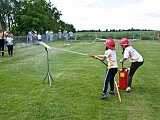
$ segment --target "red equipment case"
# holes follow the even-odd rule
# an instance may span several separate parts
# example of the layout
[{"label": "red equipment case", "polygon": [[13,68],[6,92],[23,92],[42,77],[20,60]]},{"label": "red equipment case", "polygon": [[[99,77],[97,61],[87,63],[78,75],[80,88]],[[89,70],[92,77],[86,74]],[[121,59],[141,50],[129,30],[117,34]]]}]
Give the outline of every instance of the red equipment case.
[{"label": "red equipment case", "polygon": [[122,67],[119,71],[119,89],[121,89],[125,90],[127,88],[128,78],[128,74],[129,70],[127,68],[123,68],[123,64],[122,62]]}]

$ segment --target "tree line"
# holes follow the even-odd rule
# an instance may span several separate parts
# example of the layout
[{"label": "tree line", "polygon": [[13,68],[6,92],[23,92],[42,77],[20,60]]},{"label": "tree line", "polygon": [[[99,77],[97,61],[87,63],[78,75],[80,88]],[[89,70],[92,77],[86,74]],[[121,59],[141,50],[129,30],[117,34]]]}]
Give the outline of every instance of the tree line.
[{"label": "tree line", "polygon": [[91,29],[93,30],[78,30],[78,32],[117,32],[130,31],[153,31],[155,30],[145,29],[134,29],[133,27],[130,29],[117,29],[119,30],[113,29],[109,29],[111,30],[107,29],[103,31],[99,30],[101,29],[95,30]]},{"label": "tree line", "polygon": [[71,31],[75,32],[76,31],[73,24],[69,24],[61,20],[60,18],[62,15],[61,11],[59,11],[49,0],[48,2],[45,0],[1,0],[0,3],[0,26],[2,26],[4,30],[5,29],[10,29],[14,34],[19,35],[26,35],[28,30],[33,30],[41,33],[45,33],[46,30],[52,30],[53,32],[57,32],[60,30],[64,30]]}]

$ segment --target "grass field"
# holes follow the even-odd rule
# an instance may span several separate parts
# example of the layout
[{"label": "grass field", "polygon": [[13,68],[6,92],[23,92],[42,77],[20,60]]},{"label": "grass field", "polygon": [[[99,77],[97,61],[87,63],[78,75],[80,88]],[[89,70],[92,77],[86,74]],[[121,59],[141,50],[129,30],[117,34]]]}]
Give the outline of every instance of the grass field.
[{"label": "grass field", "polygon": [[[160,120],[160,76],[159,71],[160,61],[160,50],[159,48],[160,44],[156,41],[143,41],[131,42],[132,45],[141,53],[145,60],[144,65],[139,68],[135,74],[133,79],[132,90],[130,93],[126,93],[124,90],[120,90],[122,101],[120,104],[117,95],[113,96],[108,95],[108,98],[104,100],[99,100],[99,96],[101,95],[102,91],[106,67],[99,61],[88,57],[88,56],[76,53],[64,51],[67,50],[87,54],[104,54],[105,47],[103,42],[94,42],[85,40],[87,41],[60,41],[49,43],[52,48],[49,52],[50,72],[54,81],[51,86],[48,83],[47,78],[42,85],[42,83],[46,75],[47,71],[46,52],[43,46],[39,45],[35,45],[28,47],[17,48],[15,45],[14,57],[9,57],[6,51],[4,57],[0,56],[0,94],[1,92],[0,101],[0,120]],[[122,57],[122,50],[117,40],[116,47],[118,58],[118,62]],[[130,62],[126,61],[123,67],[130,67]],[[118,73],[115,78],[118,83]],[[119,62],[119,69],[121,68],[121,64]]]}]

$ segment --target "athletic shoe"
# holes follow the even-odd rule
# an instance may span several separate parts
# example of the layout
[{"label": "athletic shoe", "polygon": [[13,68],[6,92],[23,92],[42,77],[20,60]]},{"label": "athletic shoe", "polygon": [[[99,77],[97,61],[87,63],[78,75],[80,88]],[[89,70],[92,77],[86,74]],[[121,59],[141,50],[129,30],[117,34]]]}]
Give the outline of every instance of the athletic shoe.
[{"label": "athletic shoe", "polygon": [[100,97],[100,100],[107,98],[107,94],[103,93]]},{"label": "athletic shoe", "polygon": [[130,92],[131,91],[131,87],[127,87],[126,90],[126,92]]},{"label": "athletic shoe", "polygon": [[110,91],[109,93],[110,95],[114,95],[115,94],[114,91]]}]

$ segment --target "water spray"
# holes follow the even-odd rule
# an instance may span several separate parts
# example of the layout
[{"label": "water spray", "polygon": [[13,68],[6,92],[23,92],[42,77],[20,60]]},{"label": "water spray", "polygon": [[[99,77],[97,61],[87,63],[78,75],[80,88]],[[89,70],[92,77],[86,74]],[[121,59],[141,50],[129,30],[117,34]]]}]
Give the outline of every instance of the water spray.
[{"label": "water spray", "polygon": [[58,49],[59,50],[68,52],[81,55],[88,56],[88,54],[77,52],[69,50],[57,48],[53,47],[54,49]]}]

